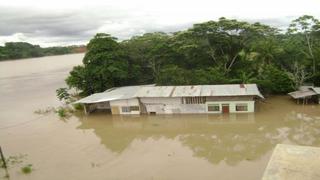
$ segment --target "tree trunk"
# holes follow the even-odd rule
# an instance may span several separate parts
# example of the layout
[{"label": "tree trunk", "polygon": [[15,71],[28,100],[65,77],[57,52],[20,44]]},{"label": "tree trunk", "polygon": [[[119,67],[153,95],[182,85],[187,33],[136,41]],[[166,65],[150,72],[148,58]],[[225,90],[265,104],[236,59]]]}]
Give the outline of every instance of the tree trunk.
[{"label": "tree trunk", "polygon": [[235,61],[238,56],[238,52],[232,59],[232,60],[227,69],[229,71],[235,62]]},{"label": "tree trunk", "polygon": [[313,75],[315,75],[316,71],[316,66],[315,68],[316,64],[315,66],[315,60],[312,49],[312,45],[310,41],[310,38],[308,34],[304,35],[306,36],[306,38],[308,46],[309,53],[312,59],[313,63],[313,68],[312,66],[313,70]]}]

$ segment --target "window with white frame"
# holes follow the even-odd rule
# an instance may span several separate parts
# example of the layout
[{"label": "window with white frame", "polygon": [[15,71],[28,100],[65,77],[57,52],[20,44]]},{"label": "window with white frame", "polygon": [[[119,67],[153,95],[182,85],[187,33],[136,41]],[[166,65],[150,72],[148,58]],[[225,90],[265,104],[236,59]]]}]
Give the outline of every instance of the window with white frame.
[{"label": "window with white frame", "polygon": [[220,105],[218,104],[208,104],[208,112],[219,112],[220,110]]},{"label": "window with white frame", "polygon": [[239,103],[241,104],[236,104],[236,111],[248,111],[248,104],[244,103]]}]

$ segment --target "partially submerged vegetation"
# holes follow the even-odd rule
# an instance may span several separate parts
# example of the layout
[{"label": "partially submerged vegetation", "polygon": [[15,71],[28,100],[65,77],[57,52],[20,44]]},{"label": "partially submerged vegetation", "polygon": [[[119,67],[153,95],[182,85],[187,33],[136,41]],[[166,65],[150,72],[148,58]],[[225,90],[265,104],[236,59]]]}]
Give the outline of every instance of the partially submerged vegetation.
[{"label": "partially submerged vegetation", "polygon": [[63,105],[56,108],[53,108],[53,112],[57,113],[60,118],[67,118],[71,116],[71,114],[75,112],[76,111],[83,110],[83,106],[80,104],[71,104],[77,100],[77,94],[75,93],[73,94],[69,93],[69,89],[67,88],[60,88],[56,90],[56,94],[58,98],[63,104]]},{"label": "partially submerged vegetation", "polygon": [[56,108],[51,107],[43,110],[41,109],[36,110],[34,113],[41,115],[46,115],[50,113],[56,113],[59,117],[64,118],[70,117],[72,113],[74,113],[76,111],[81,110],[83,109],[82,105],[80,105],[76,104],[76,105],[65,104],[62,106],[60,106]]},{"label": "partially submerged vegetation", "polygon": [[[8,169],[12,168],[16,166],[20,167],[22,173],[26,174],[30,174],[33,170],[32,164],[29,164],[22,166],[21,165],[25,160],[27,157],[27,155],[25,154],[21,154],[14,156],[10,156],[7,158],[5,160],[7,168]],[[3,161],[0,161],[0,168],[5,168]],[[8,178],[9,180],[10,176],[8,172],[7,173],[4,178]]]},{"label": "partially submerged vegetation", "polygon": [[56,112],[59,116],[59,117],[63,118],[67,116],[67,110],[65,108],[61,107],[59,107],[56,111]]},{"label": "partially submerged vegetation", "polygon": [[63,103],[62,106],[56,107],[48,107],[44,109],[39,109],[33,112],[36,114],[42,115],[46,115],[50,113],[55,113],[61,118],[67,118],[71,116],[71,114],[77,111],[83,110],[83,105],[79,104],[72,104],[73,102],[77,100],[77,94],[71,94],[67,91],[70,89],[66,88],[60,88],[56,90],[56,94],[59,100]]},{"label": "partially submerged vegetation", "polygon": [[53,107],[48,107],[44,109],[39,109],[34,111],[35,114],[43,115],[48,114],[55,111],[55,108]]},{"label": "partially submerged vegetation", "polygon": [[84,108],[82,104],[73,104],[73,108],[77,111],[82,111]]},{"label": "partially submerged vegetation", "polygon": [[33,168],[32,169],[32,164],[28,164],[28,165],[22,167],[21,169],[22,173],[26,174],[30,174],[32,172]]},{"label": "partially submerged vegetation", "polygon": [[[25,154],[18,154],[20,155],[13,156],[9,156],[6,160],[7,165],[8,167],[20,164],[24,161],[23,160],[28,156]],[[0,161],[0,167],[3,167],[2,161]]]},{"label": "partially submerged vegetation", "polygon": [[70,115],[76,111],[83,110],[83,108],[81,104],[76,104],[72,105],[68,104],[65,104],[56,108],[52,107],[49,107],[45,109],[39,109],[33,112],[36,114],[43,115],[47,115],[51,113],[56,113],[59,117],[64,118],[70,117]]},{"label": "partially submerged vegetation", "polygon": [[231,19],[221,18],[217,21],[210,21],[198,24],[187,30],[168,34],[160,32],[149,33],[120,42],[110,35],[101,33],[97,34],[87,45],[88,50],[83,60],[83,65],[74,67],[66,81],[69,86],[82,91],[83,96],[104,91],[109,88],[120,86],[143,84],[174,85],[244,83],[257,83],[264,93],[280,94],[289,92],[306,82],[318,85],[320,81],[320,47],[320,25],[318,20],[311,16],[306,15],[292,21],[286,32],[260,23],[250,23]]}]

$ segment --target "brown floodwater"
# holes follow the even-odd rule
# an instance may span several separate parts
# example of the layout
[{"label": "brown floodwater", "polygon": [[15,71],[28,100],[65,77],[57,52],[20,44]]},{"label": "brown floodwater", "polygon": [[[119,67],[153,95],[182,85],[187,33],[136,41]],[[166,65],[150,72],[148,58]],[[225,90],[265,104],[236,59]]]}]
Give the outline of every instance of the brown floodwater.
[{"label": "brown floodwater", "polygon": [[[208,115],[198,115],[114,116],[101,112],[86,116],[79,112],[68,118],[62,119],[53,113],[39,115],[34,113],[35,110],[60,105],[55,96],[55,89],[65,86],[64,80],[73,66],[81,63],[83,54],[75,54],[14,61],[0,62],[0,144],[7,157],[22,154],[27,155],[21,160],[24,162],[11,165],[9,172],[11,179],[25,180],[47,180],[66,179],[70,180],[105,179],[162,179],[219,179],[223,180],[238,179],[260,179],[266,166],[275,145],[279,143],[320,146],[320,105],[296,105],[288,96],[276,96],[268,98],[265,103],[259,103],[257,112],[252,114]],[[23,174],[19,168],[31,163],[34,170],[29,174]],[[0,169],[0,180],[5,174],[4,170]]]}]

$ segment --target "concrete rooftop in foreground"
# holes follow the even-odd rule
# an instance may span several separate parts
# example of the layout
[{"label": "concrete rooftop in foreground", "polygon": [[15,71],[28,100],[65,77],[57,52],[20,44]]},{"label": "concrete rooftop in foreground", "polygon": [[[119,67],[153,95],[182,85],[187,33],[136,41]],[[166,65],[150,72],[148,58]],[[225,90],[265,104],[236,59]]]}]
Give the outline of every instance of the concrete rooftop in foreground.
[{"label": "concrete rooftop in foreground", "polygon": [[316,180],[320,179],[320,147],[300,146],[292,145],[278,144],[275,148],[262,178],[262,180]]}]

